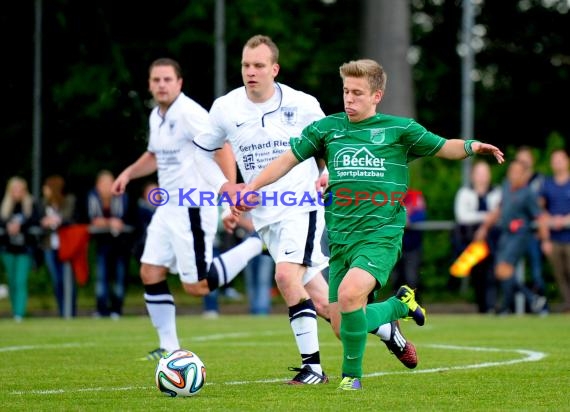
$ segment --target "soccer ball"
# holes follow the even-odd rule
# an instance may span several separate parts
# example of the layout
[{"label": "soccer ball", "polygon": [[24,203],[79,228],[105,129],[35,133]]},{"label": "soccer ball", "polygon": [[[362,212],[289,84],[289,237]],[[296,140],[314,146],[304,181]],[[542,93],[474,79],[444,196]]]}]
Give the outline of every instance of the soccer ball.
[{"label": "soccer ball", "polygon": [[206,369],[204,364],[197,354],[187,350],[179,349],[168,354],[159,360],[155,373],[155,381],[158,388],[163,393],[172,397],[189,397],[198,394],[201,390],[205,383],[206,375]]}]

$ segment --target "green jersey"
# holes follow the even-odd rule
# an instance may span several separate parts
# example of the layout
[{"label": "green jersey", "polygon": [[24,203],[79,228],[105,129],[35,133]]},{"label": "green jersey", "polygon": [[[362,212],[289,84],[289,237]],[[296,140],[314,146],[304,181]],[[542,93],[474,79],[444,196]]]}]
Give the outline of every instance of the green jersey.
[{"label": "green jersey", "polygon": [[314,156],[325,160],[329,173],[329,185],[324,195],[325,215],[330,241],[345,244],[376,236],[380,230],[383,237],[402,233],[406,223],[406,213],[403,200],[408,188],[408,162],[420,157],[435,155],[444,144],[445,139],[428,131],[412,119],[387,115],[380,113],[360,122],[351,123],[345,113],[338,113],[314,122],[307,126],[299,137],[291,139],[291,149],[298,160],[302,161]]}]

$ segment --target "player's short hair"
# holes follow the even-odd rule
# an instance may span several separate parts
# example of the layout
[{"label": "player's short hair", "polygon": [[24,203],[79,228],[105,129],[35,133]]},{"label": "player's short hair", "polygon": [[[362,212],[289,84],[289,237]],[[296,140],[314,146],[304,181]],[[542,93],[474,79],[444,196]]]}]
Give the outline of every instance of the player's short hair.
[{"label": "player's short hair", "polygon": [[163,66],[169,66],[173,68],[177,77],[182,79],[182,70],[180,65],[176,60],[169,58],[158,58],[151,63],[149,67],[149,77],[151,72],[154,67]]},{"label": "player's short hair", "polygon": [[380,90],[384,92],[387,80],[387,75],[382,66],[376,61],[369,59],[361,59],[342,64],[339,69],[341,78],[343,79],[347,77],[366,78],[372,91]]},{"label": "player's short hair", "polygon": [[263,44],[265,44],[270,49],[272,57],[272,63],[278,63],[279,57],[279,50],[277,46],[269,36],[263,35],[256,35],[252,37],[245,43],[244,48],[255,48]]}]

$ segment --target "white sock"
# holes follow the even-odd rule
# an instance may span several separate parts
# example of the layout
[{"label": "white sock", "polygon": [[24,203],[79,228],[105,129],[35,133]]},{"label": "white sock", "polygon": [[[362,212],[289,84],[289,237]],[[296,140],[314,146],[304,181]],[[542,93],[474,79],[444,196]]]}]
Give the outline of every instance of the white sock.
[{"label": "white sock", "polygon": [[291,327],[295,337],[299,352],[302,358],[302,364],[310,366],[314,372],[322,375],[323,371],[320,362],[317,316],[312,301],[308,300],[298,305],[289,308]]},{"label": "white sock", "polygon": [[376,334],[378,336],[383,340],[387,341],[391,339],[390,338],[392,330],[391,323],[387,323],[380,326],[377,331]]},{"label": "white sock", "polygon": [[314,372],[320,375],[324,374],[323,373],[322,366],[319,364],[309,364],[309,365]]},{"label": "white sock", "polygon": [[165,349],[166,351],[170,352],[180,348],[179,342],[176,329],[176,308],[174,304],[174,299],[171,294],[151,295],[145,293],[144,296],[146,307],[153,325],[157,331],[161,348]]},{"label": "white sock", "polygon": [[250,237],[231,249],[223,253],[212,261],[216,267],[219,278],[219,288],[231,282],[246,266],[250,259],[258,255],[262,252],[262,241],[256,237]]}]

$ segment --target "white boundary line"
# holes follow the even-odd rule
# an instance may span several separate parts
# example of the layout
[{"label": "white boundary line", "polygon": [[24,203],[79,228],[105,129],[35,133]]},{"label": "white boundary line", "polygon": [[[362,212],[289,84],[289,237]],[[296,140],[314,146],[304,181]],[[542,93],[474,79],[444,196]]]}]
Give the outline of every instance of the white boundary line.
[{"label": "white boundary line", "polygon": [[54,349],[69,348],[73,348],[89,346],[93,346],[93,344],[85,343],[86,344],[80,343],[63,343],[61,344],[52,344],[30,345],[24,345],[14,346],[0,347],[0,352],[8,352],[29,350],[44,349]]},{"label": "white boundary line", "polygon": [[[438,349],[486,352],[512,352],[524,356],[521,358],[502,361],[477,363],[475,364],[452,366],[426,369],[385,372],[375,372],[362,375],[365,377],[374,377],[392,375],[411,374],[409,373],[422,374],[458,370],[485,368],[490,367],[511,365],[519,363],[540,361],[548,355],[546,353],[522,349],[504,349],[487,347],[474,347],[438,344],[427,344],[422,346]],[[8,393],[12,395],[24,395],[28,394],[43,395],[52,395],[56,394],[90,392],[144,390],[153,389],[153,386],[130,386],[114,388],[102,387],[85,388],[70,390],[61,389],[47,390],[14,391]],[[0,352],[71,347],[76,347],[87,346],[84,344],[70,343],[68,344],[24,345],[20,346],[0,347]],[[208,382],[206,385],[240,385],[260,383],[269,383],[282,382],[286,380],[285,378],[275,378],[271,379],[242,381],[233,381],[217,383]],[[218,334],[211,336],[211,340],[215,339],[226,338],[227,335]],[[191,339],[204,341],[209,339],[206,336]],[[247,333],[229,334],[234,337],[248,335]]]},{"label": "white boundary line", "polygon": [[514,359],[502,361],[477,363],[475,364],[444,367],[397,372],[377,372],[365,375],[368,377],[373,377],[409,373],[433,373],[445,371],[472,369],[511,365],[519,363],[540,361],[547,356],[546,353],[522,349],[508,349],[477,347],[473,347],[439,344],[428,344],[423,346],[437,349],[450,350],[460,350],[486,352],[512,352],[525,356],[519,359]]}]

